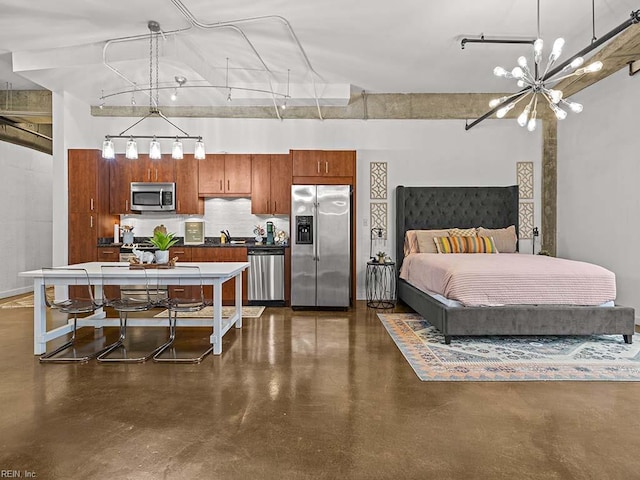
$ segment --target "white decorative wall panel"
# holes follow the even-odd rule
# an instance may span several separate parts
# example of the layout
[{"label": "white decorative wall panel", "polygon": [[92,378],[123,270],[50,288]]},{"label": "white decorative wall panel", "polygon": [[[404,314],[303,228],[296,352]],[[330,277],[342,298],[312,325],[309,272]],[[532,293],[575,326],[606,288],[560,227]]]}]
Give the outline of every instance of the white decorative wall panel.
[{"label": "white decorative wall panel", "polygon": [[519,188],[519,197],[522,201],[524,199],[533,200],[534,196],[533,162],[517,162],[517,181]]},{"label": "white decorative wall panel", "polygon": [[533,237],[534,215],[534,202],[520,202],[519,207],[519,239],[530,239]]},{"label": "white decorative wall panel", "polygon": [[387,199],[387,162],[370,162],[370,199]]},{"label": "white decorative wall panel", "polygon": [[387,230],[387,202],[370,202],[370,209],[371,229],[376,228],[381,228],[383,231],[383,238],[386,239],[388,231]]}]

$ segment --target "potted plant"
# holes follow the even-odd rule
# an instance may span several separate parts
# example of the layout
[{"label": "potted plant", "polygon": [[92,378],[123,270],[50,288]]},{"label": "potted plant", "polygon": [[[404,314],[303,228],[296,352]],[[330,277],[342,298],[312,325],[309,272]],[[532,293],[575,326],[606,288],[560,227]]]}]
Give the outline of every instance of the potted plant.
[{"label": "potted plant", "polygon": [[385,263],[386,252],[380,251],[376,253],[378,263]]},{"label": "potted plant", "polygon": [[164,232],[158,228],[154,233],[153,237],[149,237],[149,242],[155,246],[158,250],[155,254],[156,259],[156,263],[160,264],[164,264],[168,263],[169,259],[169,248],[179,241],[177,238],[174,238],[175,234],[171,233]]}]

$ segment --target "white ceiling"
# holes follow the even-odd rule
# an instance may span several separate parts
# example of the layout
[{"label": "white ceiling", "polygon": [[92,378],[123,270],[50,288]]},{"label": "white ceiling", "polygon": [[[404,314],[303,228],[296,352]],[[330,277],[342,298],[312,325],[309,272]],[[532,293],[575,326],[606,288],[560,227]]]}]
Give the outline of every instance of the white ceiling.
[{"label": "white ceiling", "polygon": [[[536,0],[394,0],[359,0],[250,0],[180,0],[199,22],[210,24],[261,16],[278,15],[287,18],[318,76],[311,74],[283,23],[275,19],[236,24],[243,32],[229,28],[204,29],[193,27],[177,8],[175,0],[138,0],[110,3],[99,0],[40,2],[17,0],[0,0],[0,90],[10,81],[13,89],[34,88],[33,82],[53,91],[66,91],[93,105],[98,105],[100,94],[129,89],[128,83],[106,67],[101,59],[106,41],[143,34],[141,41],[116,42],[107,49],[107,62],[146,91],[149,81],[149,20],[159,21],[163,31],[190,29],[177,35],[167,35],[161,42],[159,84],[175,86],[174,75],[185,75],[188,85],[227,85],[226,61],[229,57],[228,85],[268,88],[267,76],[241,33],[247,36],[270,69],[273,88],[286,93],[288,70],[290,75],[290,93],[301,100],[313,97],[312,79],[320,96],[339,97],[348,88],[376,93],[501,92],[515,89],[513,83],[491,75],[496,64],[512,69],[518,56],[529,53],[532,47],[519,45],[469,44],[462,50],[459,41],[464,37],[536,38]],[[567,40],[563,59],[589,45],[592,35],[591,0],[540,0],[541,34],[548,49],[558,35]],[[640,9],[640,0],[595,0],[597,37],[602,35],[629,18],[630,11]],[[184,88],[177,105],[213,105],[226,103],[227,89]],[[106,105],[130,105],[131,94],[109,98]],[[170,90],[161,91],[160,104],[169,103]],[[136,102],[144,105],[149,99],[139,91]],[[234,101],[244,95],[238,90],[233,90]]]}]

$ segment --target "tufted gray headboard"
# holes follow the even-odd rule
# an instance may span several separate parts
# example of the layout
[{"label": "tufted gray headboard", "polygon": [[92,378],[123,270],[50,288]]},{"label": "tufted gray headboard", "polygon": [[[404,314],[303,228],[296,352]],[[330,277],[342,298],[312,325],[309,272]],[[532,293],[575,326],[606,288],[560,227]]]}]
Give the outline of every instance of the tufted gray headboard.
[{"label": "tufted gray headboard", "polygon": [[518,233],[519,207],[518,185],[502,187],[411,187],[397,186],[396,191],[396,257],[399,271],[404,255],[404,235],[407,230],[420,229],[471,228],[469,227],[504,228],[514,224]]}]

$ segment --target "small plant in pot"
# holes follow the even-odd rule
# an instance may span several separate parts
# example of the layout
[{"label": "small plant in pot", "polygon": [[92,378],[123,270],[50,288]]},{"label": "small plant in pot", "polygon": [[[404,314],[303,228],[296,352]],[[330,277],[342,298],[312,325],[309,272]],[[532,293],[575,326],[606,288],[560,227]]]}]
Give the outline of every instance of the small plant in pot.
[{"label": "small plant in pot", "polygon": [[169,248],[179,241],[177,238],[174,238],[175,234],[171,233],[164,232],[160,230],[154,230],[154,236],[149,238],[149,242],[155,246],[158,250],[155,254],[156,259],[156,263],[161,264],[165,264],[169,262]]},{"label": "small plant in pot", "polygon": [[378,251],[376,255],[378,263],[385,263],[385,261],[386,253],[382,251]]}]

